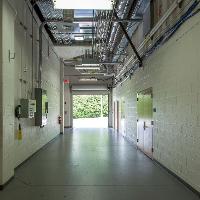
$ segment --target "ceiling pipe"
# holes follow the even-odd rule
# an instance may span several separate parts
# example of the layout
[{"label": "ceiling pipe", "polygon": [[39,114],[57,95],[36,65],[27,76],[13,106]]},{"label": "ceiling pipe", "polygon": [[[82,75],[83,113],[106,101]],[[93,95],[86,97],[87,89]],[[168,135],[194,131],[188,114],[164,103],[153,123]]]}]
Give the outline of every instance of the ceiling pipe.
[{"label": "ceiling pipe", "polygon": [[[113,43],[112,47],[112,51],[116,52],[117,50],[117,48],[120,44],[120,42],[123,37],[123,30],[121,29],[121,25],[119,24],[118,32],[116,33],[115,40]],[[131,18],[132,17],[137,5],[139,1],[140,0],[129,0],[129,6],[127,8],[127,13],[126,17],[129,18]],[[123,25],[126,30],[127,28],[129,23],[127,22],[128,23],[124,23]],[[118,14],[117,15],[119,18]]]},{"label": "ceiling pipe", "polygon": [[[119,10],[118,13],[119,16],[128,19],[127,21],[123,21],[125,28],[129,22],[141,22],[143,18],[140,16],[136,16],[133,18],[132,19],[141,19],[139,20],[134,20],[132,21],[131,19],[133,11],[135,8],[136,4],[138,0],[122,0],[124,1],[120,3],[122,4],[118,4],[117,8],[115,8],[115,10]],[[120,27],[119,23],[115,23],[111,31],[110,38],[108,43],[110,44],[109,48],[109,52],[108,53],[106,52],[107,55],[104,56],[104,60],[105,59],[110,56],[110,52],[116,51],[115,50],[115,46],[116,48],[119,44],[119,42],[123,36],[123,32],[120,28]],[[122,22],[118,17],[117,19],[115,18],[117,22]],[[131,21],[128,21],[129,20]]]},{"label": "ceiling pipe", "polygon": [[[140,55],[144,54],[143,53],[142,51],[145,46],[148,42],[154,35],[165,22],[183,0],[177,0],[172,3],[172,4],[166,12],[162,17],[157,23],[155,26],[146,37],[142,43],[140,45],[137,50],[139,53],[140,51]],[[131,62],[131,65],[134,65],[136,62],[135,58],[134,60],[134,55],[132,55],[127,61],[124,65],[124,66],[120,71],[118,75],[117,74],[116,78],[119,78],[125,70],[125,68],[126,70],[128,66]]]},{"label": "ceiling pipe", "polygon": [[101,62],[98,64],[111,65],[115,65],[124,64],[121,62]]},{"label": "ceiling pipe", "polygon": [[59,23],[63,23],[67,21],[63,20],[56,20],[52,19],[54,20],[47,20],[41,23],[40,27],[39,28],[39,62],[38,71],[38,75],[37,80],[38,78],[38,88],[41,88],[42,84],[42,70],[43,60],[42,55],[43,43],[43,39],[42,34],[43,36],[43,30],[44,26],[48,23],[54,23],[52,22]]},{"label": "ceiling pipe", "polygon": [[[71,60],[67,61],[69,60],[64,60],[64,64],[67,65],[79,65],[80,64],[81,66],[81,61],[75,61],[77,60],[72,61],[74,60]],[[124,64],[121,62],[100,62],[97,64],[102,65],[115,65]]]},{"label": "ceiling pipe", "polygon": [[[131,19],[126,18],[122,19],[115,19],[109,20],[112,22],[124,22],[122,23],[129,22],[138,22],[142,21],[143,18],[141,17],[135,17]],[[92,21],[96,22],[99,20],[93,20],[93,18],[74,18],[74,22],[94,22]],[[105,21],[107,21],[106,18]],[[103,20],[104,22],[104,19]]]},{"label": "ceiling pipe", "polygon": [[[43,31],[44,26],[48,23],[65,23],[68,21],[62,20],[57,20],[53,19],[51,20],[47,20],[41,23],[41,24],[39,28],[39,58],[38,75],[38,87],[41,88],[42,84],[42,70],[43,60],[42,55],[43,41],[42,37]],[[120,23],[118,24],[122,24],[123,19],[120,19],[117,15],[116,20]],[[106,63],[100,63],[103,64],[111,65],[114,64],[121,64],[119,63],[108,63],[104,62]],[[139,18],[135,18],[137,19],[132,19],[135,20],[142,20]],[[124,19],[124,21],[126,21],[129,19]]]},{"label": "ceiling pipe", "polygon": [[50,22],[58,22],[60,23],[64,21],[56,20],[47,20],[43,22],[42,22],[39,28],[39,59],[38,74],[38,88],[41,88],[42,86],[42,70],[43,60],[42,55],[43,43],[43,39],[42,37],[43,33],[43,29],[46,24]]}]

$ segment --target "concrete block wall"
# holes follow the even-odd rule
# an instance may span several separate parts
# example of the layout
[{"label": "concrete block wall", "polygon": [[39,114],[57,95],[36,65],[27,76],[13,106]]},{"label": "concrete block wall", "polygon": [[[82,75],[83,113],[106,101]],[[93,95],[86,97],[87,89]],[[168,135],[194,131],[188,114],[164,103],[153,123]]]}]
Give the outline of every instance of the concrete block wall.
[{"label": "concrete block wall", "polygon": [[200,109],[200,70],[199,66],[200,50],[199,40],[200,30],[200,13],[186,22],[171,39],[144,62],[144,68],[138,69],[130,81],[129,79],[121,85],[114,89],[114,101],[121,101],[121,99],[125,99],[125,123],[126,137],[131,139],[136,145],[137,137],[137,113],[136,104],[137,92],[153,87],[153,106],[157,111],[153,117],[155,123],[154,128],[154,158],[178,175],[197,190],[200,191],[200,175],[199,171],[200,167]]},{"label": "concrete block wall", "polygon": [[[9,178],[13,176],[14,172],[14,167],[13,163],[14,157],[14,153],[13,149],[14,145],[14,114],[13,116],[14,110],[14,93],[15,88],[14,77],[14,60],[8,57],[12,58],[15,50],[14,47],[14,24],[15,14],[10,6],[4,1],[2,1],[2,50],[1,48],[2,54],[2,64],[1,68],[2,72],[1,76],[2,84],[1,99],[2,97],[2,114],[1,112],[2,118],[2,156],[2,183],[6,182]],[[8,55],[10,51],[10,56]]]},{"label": "concrete block wall", "polygon": [[[32,63],[32,20],[31,13],[24,0],[20,0],[16,1],[12,0],[3,0],[3,18],[2,22],[3,30],[3,46],[0,50],[3,55],[3,61],[1,65],[1,69],[3,72],[1,78],[3,82],[2,91],[0,96],[4,99],[2,103],[3,109],[3,115],[1,116],[3,119],[3,128],[0,143],[2,139],[3,152],[0,156],[0,159],[2,156],[2,173],[0,173],[1,180],[0,185],[3,184],[11,178],[14,174],[14,169],[26,159],[54,138],[60,133],[60,127],[58,123],[58,117],[60,114],[60,88],[61,84],[60,73],[60,61],[55,53],[50,40],[44,30],[43,39],[43,55],[42,78],[42,88],[47,90],[49,106],[48,121],[48,125],[43,128],[37,127],[34,126],[34,119],[21,119],[20,121],[14,117],[14,112],[15,106],[19,105],[21,98],[25,98],[34,99],[34,88],[37,87],[37,73],[39,44],[38,41],[40,20],[35,16],[36,20],[34,20],[33,29],[33,66]],[[17,140],[16,135],[19,123],[22,125],[23,139],[22,141]],[[15,53],[15,59],[8,61],[8,54],[9,50],[13,53]]]}]

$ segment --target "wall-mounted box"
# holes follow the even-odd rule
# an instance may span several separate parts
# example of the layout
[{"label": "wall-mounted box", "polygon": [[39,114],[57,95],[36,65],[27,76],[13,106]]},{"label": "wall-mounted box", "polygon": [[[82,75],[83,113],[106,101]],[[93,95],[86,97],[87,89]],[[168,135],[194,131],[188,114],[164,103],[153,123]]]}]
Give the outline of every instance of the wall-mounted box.
[{"label": "wall-mounted box", "polygon": [[36,110],[36,100],[25,99],[21,99],[20,101],[21,107],[21,118],[34,118],[34,117]]},{"label": "wall-mounted box", "polygon": [[47,125],[48,115],[48,104],[47,91],[40,88],[35,88],[35,92],[36,106],[35,121],[35,125],[38,126],[44,127],[43,126]]}]

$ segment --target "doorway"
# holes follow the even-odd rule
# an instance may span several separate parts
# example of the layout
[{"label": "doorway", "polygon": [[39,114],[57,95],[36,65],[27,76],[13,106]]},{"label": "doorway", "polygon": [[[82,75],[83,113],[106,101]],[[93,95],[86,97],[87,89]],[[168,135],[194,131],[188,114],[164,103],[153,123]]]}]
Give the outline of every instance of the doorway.
[{"label": "doorway", "polygon": [[138,116],[137,125],[137,144],[138,148],[151,158],[153,158],[153,97],[152,88],[150,88],[148,89],[138,93],[137,96],[137,112]]},{"label": "doorway", "polygon": [[73,127],[76,128],[108,128],[108,95],[73,95]]}]

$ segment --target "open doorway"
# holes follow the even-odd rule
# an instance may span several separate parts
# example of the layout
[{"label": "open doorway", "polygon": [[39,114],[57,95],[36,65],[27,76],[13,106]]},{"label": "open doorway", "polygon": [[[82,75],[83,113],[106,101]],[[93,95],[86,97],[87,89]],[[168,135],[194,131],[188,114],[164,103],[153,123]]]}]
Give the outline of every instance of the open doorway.
[{"label": "open doorway", "polygon": [[76,128],[108,128],[108,95],[73,95],[73,127]]}]

